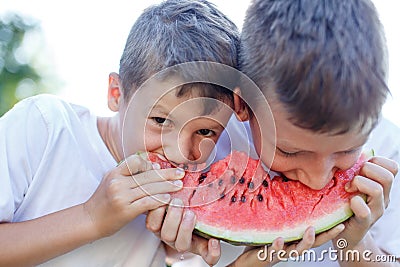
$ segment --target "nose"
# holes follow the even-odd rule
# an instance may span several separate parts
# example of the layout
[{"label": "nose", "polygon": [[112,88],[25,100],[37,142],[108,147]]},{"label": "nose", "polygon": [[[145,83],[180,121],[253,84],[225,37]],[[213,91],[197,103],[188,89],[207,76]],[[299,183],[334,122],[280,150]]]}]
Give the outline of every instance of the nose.
[{"label": "nose", "polygon": [[206,141],[202,142],[197,136],[182,131],[179,135],[175,137],[171,136],[164,142],[163,146],[164,154],[168,160],[172,161],[176,163],[196,163],[203,162],[207,159],[207,155],[211,152],[213,146],[208,145]]},{"label": "nose", "polygon": [[313,189],[319,190],[325,187],[331,180],[336,170],[339,170],[336,166],[335,161],[329,158],[322,158],[317,160],[312,164],[305,166],[297,171],[297,177],[300,181],[308,186]]}]

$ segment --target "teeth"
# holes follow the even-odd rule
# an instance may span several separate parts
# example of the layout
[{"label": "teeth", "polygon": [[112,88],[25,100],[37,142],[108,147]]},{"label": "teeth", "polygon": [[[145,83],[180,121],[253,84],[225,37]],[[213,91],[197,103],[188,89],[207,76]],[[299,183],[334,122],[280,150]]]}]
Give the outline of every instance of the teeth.
[{"label": "teeth", "polygon": [[[180,168],[186,171],[208,171],[209,167],[206,162],[202,163],[179,163],[179,164],[173,161],[168,160],[166,157],[160,154],[156,153],[154,153],[160,160],[164,161],[169,162],[174,166],[178,168]],[[138,154],[141,155],[146,153],[141,153],[143,154]]]},{"label": "teeth", "polygon": [[156,153],[155,153],[157,157],[163,161],[168,161],[163,155]]}]

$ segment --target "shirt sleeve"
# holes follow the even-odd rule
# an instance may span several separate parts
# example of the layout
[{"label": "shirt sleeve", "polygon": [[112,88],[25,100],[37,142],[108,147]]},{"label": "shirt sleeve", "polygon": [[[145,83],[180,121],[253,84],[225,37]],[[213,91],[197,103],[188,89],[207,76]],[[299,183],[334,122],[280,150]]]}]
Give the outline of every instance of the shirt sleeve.
[{"label": "shirt sleeve", "polygon": [[0,118],[0,222],[12,222],[14,214],[24,199],[25,195],[29,189],[29,186],[36,172],[44,152],[48,136],[47,126],[41,112],[35,104],[35,98],[28,98],[18,103],[8,112]]},{"label": "shirt sleeve", "polygon": [[[400,175],[397,174],[392,185],[390,196],[390,202],[382,217],[377,221],[371,229],[371,233],[378,246],[387,253],[395,256],[400,259],[400,227],[398,227],[398,221],[400,217]],[[383,156],[393,160],[400,164],[400,129],[391,122],[384,119],[377,126],[372,133],[370,139],[366,144],[367,148],[372,148],[377,156]]]}]

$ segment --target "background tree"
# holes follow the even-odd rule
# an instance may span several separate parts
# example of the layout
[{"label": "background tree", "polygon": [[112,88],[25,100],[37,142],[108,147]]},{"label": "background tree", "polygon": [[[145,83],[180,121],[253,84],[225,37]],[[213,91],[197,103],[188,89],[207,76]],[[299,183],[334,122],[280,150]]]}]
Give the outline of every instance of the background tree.
[{"label": "background tree", "polygon": [[55,78],[51,73],[48,57],[46,57],[43,49],[44,45],[42,32],[37,21],[15,14],[0,14],[0,117],[9,110],[15,103],[24,98],[35,94],[48,92],[57,90]]}]

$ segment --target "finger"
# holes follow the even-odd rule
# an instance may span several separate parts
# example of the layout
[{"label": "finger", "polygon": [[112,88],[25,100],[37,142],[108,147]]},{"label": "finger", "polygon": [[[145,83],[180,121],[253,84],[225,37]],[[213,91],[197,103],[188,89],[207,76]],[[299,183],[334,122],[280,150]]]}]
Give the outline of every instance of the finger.
[{"label": "finger", "polygon": [[181,222],[183,214],[183,204],[182,200],[176,198],[172,200],[168,208],[167,214],[166,214],[164,222],[161,229],[161,239],[165,242],[169,243],[170,245],[174,247],[174,245],[178,232],[179,226]]},{"label": "finger", "polygon": [[282,238],[278,238],[274,240],[272,244],[268,250],[267,261],[268,261],[272,263],[276,263],[280,261],[288,255],[284,254],[284,256],[281,252],[283,251],[284,245],[284,239]]},{"label": "finger", "polygon": [[131,214],[136,216],[139,214],[145,213],[145,212],[156,209],[170,202],[171,198],[170,194],[157,194],[159,195],[148,196],[141,198],[134,202],[130,204],[129,208],[126,210]]},{"label": "finger", "polygon": [[378,215],[374,216],[371,214],[371,210],[369,207],[360,196],[354,196],[350,201],[350,207],[354,214],[355,221],[360,225],[364,227],[365,228],[371,225],[371,222],[375,221],[378,218],[383,214],[383,207],[382,210]]},{"label": "finger", "polygon": [[[315,231],[314,227],[308,227],[304,233],[302,240],[297,244],[292,245],[295,247],[293,249],[297,250],[299,253],[300,256],[303,251],[310,249],[314,243],[315,241]],[[289,251],[290,251],[292,246],[288,247]]]},{"label": "finger", "polygon": [[163,223],[166,211],[166,206],[162,206],[158,208],[150,211],[149,211],[146,217],[146,228],[155,234],[159,237],[160,237],[161,228]]},{"label": "finger", "polygon": [[313,247],[317,247],[331,240],[339,235],[345,229],[345,225],[344,224],[340,224],[336,226],[329,230],[319,234],[316,236],[315,241],[313,245]]},{"label": "finger", "polygon": [[[372,180],[362,176],[357,175],[350,183],[350,187],[345,190],[349,192],[354,192],[358,191],[362,193],[366,194],[366,202],[369,208],[374,213],[374,217],[376,218],[382,215],[385,208],[383,189],[382,185]],[[364,216],[365,214],[360,213],[360,216]]]},{"label": "finger", "polygon": [[394,175],[397,171],[396,167],[397,163],[393,161],[389,160],[385,158],[373,158],[374,162],[366,162],[363,167],[360,171],[360,175],[371,179],[375,181],[380,184],[383,188],[384,197],[385,203],[386,208],[389,201],[389,196],[392,185],[394,179]]},{"label": "finger", "polygon": [[147,184],[141,185],[135,188],[133,188],[128,192],[130,192],[132,201],[134,201],[142,197],[155,195],[163,193],[172,193],[180,190],[183,186],[183,182],[181,180],[177,180],[172,182],[168,181],[160,182],[156,182],[151,184]]},{"label": "finger", "polygon": [[398,174],[399,166],[399,164],[395,161],[391,159],[384,157],[375,156],[368,161],[375,164],[376,164],[388,170],[395,176]]},{"label": "finger", "polygon": [[123,161],[118,164],[117,168],[122,175],[128,176],[147,171],[153,169],[153,165],[150,161],[143,159],[140,155],[136,154],[129,156],[123,160]]},{"label": "finger", "polygon": [[221,248],[220,243],[217,239],[212,238],[208,240],[199,236],[195,235],[193,235],[192,240],[192,247],[191,252],[201,256],[206,263],[210,265],[215,265],[218,261],[221,255]]},{"label": "finger", "polygon": [[194,229],[195,225],[195,214],[190,210],[186,210],[183,215],[182,221],[180,225],[175,243],[175,247],[179,252],[184,251],[188,251],[191,247],[192,237],[192,233]]},{"label": "finger", "polygon": [[203,258],[206,262],[208,264],[211,266],[215,265],[218,262],[221,255],[221,250],[220,243],[218,240],[211,238],[213,239],[209,239],[208,244],[208,253]]},{"label": "finger", "polygon": [[151,184],[157,182],[168,181],[172,181],[183,178],[185,174],[185,172],[179,169],[174,169],[170,169],[152,170],[130,176],[132,178],[130,179],[129,179],[132,183],[130,187],[134,188],[135,187],[147,184]]}]

